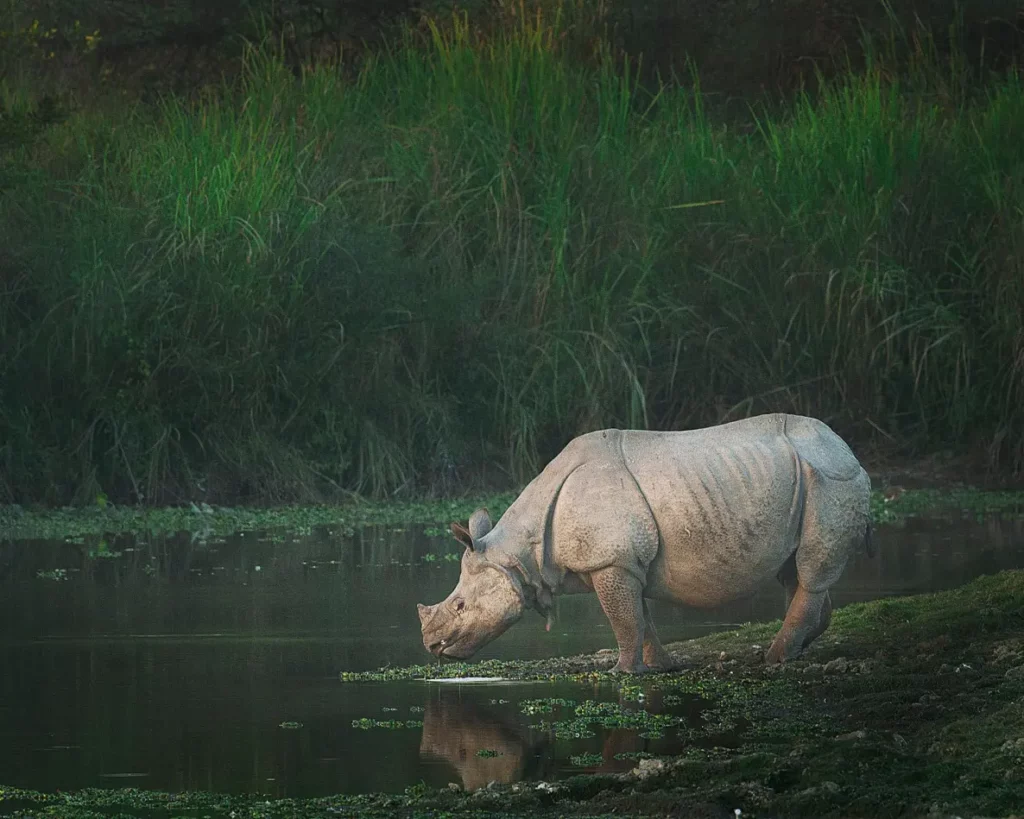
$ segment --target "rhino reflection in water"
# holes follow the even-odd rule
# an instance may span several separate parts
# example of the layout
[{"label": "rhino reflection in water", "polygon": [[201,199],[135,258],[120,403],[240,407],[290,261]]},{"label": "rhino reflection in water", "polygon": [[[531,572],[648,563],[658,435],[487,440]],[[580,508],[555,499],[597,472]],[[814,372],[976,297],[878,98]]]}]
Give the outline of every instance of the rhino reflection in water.
[{"label": "rhino reflection in water", "polygon": [[[436,698],[431,698],[425,708],[420,750],[420,757],[439,759],[453,767],[459,776],[463,789],[472,790],[484,787],[493,781],[503,784],[510,784],[540,773],[537,769],[547,761],[549,741],[544,737],[530,742],[527,729],[517,723],[512,714],[462,699],[458,690],[441,690]],[[483,750],[496,752],[498,756],[479,756],[477,752]]]},{"label": "rhino reflection in water", "polygon": [[871,555],[869,511],[870,479],[846,443],[821,421],[801,416],[772,414],[686,432],[598,431],[575,438],[539,473],[494,526],[486,510],[475,511],[467,529],[453,522],[451,531],[464,546],[459,583],[447,599],[433,606],[418,605],[425,648],[439,657],[466,659],[517,621],[528,607],[549,615],[554,594],[596,592],[618,642],[619,658],[614,670],[639,673],[673,664],[657,636],[646,599],[660,599],[697,607],[714,607],[752,594],[766,577],[777,576],[787,590],[787,615],[765,657],[770,664],[795,657],[828,627],[832,610],[829,593],[856,549],[866,547]]},{"label": "rhino reflection in water", "polygon": [[[525,780],[551,778],[566,762],[556,760],[551,734],[531,731],[516,719],[513,712],[465,700],[457,689],[447,688],[440,691],[426,703],[419,754],[422,759],[443,761],[454,769],[464,790],[470,791],[485,787],[491,783],[509,784]],[[602,761],[586,770],[601,773],[627,770],[637,764],[631,759],[617,759],[618,754],[650,750],[651,740],[641,737],[635,728],[602,729],[601,752]],[[478,756],[480,750],[494,751],[497,755]]]}]

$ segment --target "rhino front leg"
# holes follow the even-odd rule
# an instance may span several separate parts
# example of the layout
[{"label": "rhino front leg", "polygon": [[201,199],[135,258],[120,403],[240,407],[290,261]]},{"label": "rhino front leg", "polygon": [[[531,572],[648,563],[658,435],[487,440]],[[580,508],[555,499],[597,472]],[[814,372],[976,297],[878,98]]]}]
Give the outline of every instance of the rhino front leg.
[{"label": "rhino front leg", "polygon": [[644,607],[640,582],[628,571],[615,567],[610,567],[590,573],[592,584],[617,640],[620,658],[611,673],[644,673],[649,670],[644,662],[643,652],[644,640]]},{"label": "rhino front leg", "polygon": [[643,603],[644,624],[643,661],[651,670],[670,670],[676,663],[663,646],[657,634],[653,620],[649,602],[644,598]]}]

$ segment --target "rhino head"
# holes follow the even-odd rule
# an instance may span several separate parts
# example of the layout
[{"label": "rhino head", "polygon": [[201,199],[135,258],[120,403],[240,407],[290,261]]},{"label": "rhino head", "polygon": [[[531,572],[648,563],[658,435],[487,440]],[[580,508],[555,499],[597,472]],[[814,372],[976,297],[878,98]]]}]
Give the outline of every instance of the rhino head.
[{"label": "rhino head", "polygon": [[456,522],[449,526],[456,539],[466,547],[462,557],[460,578],[456,587],[444,601],[431,606],[417,604],[424,646],[435,656],[462,659],[472,656],[483,646],[499,636],[521,618],[525,607],[522,583],[508,567],[489,559],[487,546],[483,541],[493,528],[487,509],[479,509],[470,517],[468,530]]}]

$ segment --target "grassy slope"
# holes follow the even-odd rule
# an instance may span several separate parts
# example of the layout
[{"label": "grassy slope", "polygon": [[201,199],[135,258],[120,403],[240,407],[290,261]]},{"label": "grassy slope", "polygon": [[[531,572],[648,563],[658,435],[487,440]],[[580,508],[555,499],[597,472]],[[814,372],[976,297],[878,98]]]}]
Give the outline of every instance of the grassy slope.
[{"label": "grassy slope", "polygon": [[[1024,772],[1019,741],[1024,733],[1024,572],[1003,572],[952,591],[848,606],[837,612],[831,628],[806,658],[768,672],[751,651],[751,644],[763,644],[778,624],[757,625],[672,646],[689,657],[691,670],[654,679],[662,687],[716,696],[724,702],[723,718],[753,720],[740,747],[724,754],[691,753],[668,764],[662,773],[640,782],[633,776],[575,777],[551,793],[502,786],[473,796],[413,788],[404,795],[270,801],[205,794],[164,795],[129,790],[50,795],[0,788],[0,812],[20,809],[24,816],[60,815],[73,819],[103,815],[133,816],[237,815],[271,817],[340,816],[585,815],[661,815],[675,809],[694,816],[723,816],[740,806],[745,816],[923,816],[934,808],[936,815],[1007,816],[1024,801]],[[602,663],[584,657],[572,663],[529,664],[520,670],[532,675],[592,677]],[[516,666],[468,666],[469,673],[516,673]]]}]

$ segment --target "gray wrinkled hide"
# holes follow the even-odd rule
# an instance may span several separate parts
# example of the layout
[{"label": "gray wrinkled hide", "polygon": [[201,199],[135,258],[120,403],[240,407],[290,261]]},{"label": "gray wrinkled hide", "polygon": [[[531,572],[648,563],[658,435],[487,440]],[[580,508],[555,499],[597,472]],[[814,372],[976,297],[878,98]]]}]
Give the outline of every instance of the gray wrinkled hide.
[{"label": "gray wrinkled hide", "polygon": [[443,604],[419,607],[425,646],[435,654],[465,658],[509,627],[528,606],[547,614],[554,594],[595,591],[614,629],[620,652],[617,670],[637,672],[671,662],[657,638],[644,597],[700,607],[713,607],[751,594],[766,577],[779,576],[790,597],[786,620],[766,656],[771,663],[795,656],[827,627],[831,611],[828,590],[839,578],[854,550],[865,544],[869,533],[869,478],[845,442],[822,422],[806,417],[774,413],[694,431],[666,432],[602,430],[576,438],[532,481],[493,527],[485,510],[475,512],[467,531],[453,523],[453,533],[467,545],[459,585]]}]

